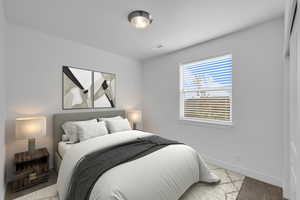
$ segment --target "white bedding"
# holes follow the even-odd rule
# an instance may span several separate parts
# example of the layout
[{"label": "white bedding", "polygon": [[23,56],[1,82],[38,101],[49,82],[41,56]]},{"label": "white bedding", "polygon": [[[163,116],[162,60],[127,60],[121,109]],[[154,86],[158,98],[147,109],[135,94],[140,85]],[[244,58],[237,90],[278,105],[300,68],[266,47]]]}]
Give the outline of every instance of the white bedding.
[{"label": "white bedding", "polygon": [[69,144],[66,142],[61,141],[61,142],[58,143],[58,152],[62,159],[63,159],[67,151],[68,150],[73,146],[77,144]]},{"label": "white bedding", "polygon": [[[197,152],[187,145],[171,145],[161,149],[146,156],[133,161],[122,164],[109,170],[102,175],[95,184],[90,196],[90,200],[178,200],[183,193],[193,184],[200,181],[207,182],[215,182],[219,180],[214,174],[210,173],[206,165]],[[66,196],[70,180],[76,163],[85,155],[100,149],[110,147],[133,140],[139,137],[145,137],[153,134],[139,131],[125,131],[91,139],[80,143],[72,147],[72,151],[67,151],[61,165],[58,178],[57,186],[60,200],[64,200]]]}]

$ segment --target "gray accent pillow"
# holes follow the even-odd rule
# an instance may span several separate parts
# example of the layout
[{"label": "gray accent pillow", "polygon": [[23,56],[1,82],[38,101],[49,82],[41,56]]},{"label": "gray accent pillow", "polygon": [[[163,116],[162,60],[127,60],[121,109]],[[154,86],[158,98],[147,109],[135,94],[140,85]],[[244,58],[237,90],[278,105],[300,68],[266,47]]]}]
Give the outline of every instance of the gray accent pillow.
[{"label": "gray accent pillow", "polygon": [[94,123],[94,124],[98,123],[96,118],[91,120],[81,121],[73,121],[65,122],[62,126],[62,128],[69,139],[69,141],[74,143],[79,142],[78,131],[78,127],[77,125],[83,124],[87,124]]}]

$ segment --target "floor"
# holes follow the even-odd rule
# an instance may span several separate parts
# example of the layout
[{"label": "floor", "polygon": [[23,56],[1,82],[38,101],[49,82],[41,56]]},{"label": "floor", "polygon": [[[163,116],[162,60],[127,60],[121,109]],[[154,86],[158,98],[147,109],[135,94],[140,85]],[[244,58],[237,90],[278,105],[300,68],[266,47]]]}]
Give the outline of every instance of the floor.
[{"label": "floor", "polygon": [[244,178],[246,178],[244,176],[234,172],[222,168],[211,164],[208,164],[208,166],[212,172],[216,174],[221,179],[221,183],[217,185],[211,185],[203,183],[198,183],[193,186],[187,191],[185,193],[180,199],[181,200],[236,200],[237,197],[242,186]]},{"label": "floor", "polygon": [[[247,177],[245,177],[237,173],[209,164],[209,168],[217,175],[221,178],[221,183],[217,185],[210,185],[202,183],[198,183],[192,186],[179,200],[282,200],[282,192],[281,188],[267,184],[257,180]],[[58,200],[56,193],[56,185],[55,185],[57,177],[55,173],[53,172],[50,179],[48,183],[38,185],[28,190],[25,190],[21,192],[12,194],[9,190],[7,193],[6,200]]]},{"label": "floor", "polygon": [[271,185],[254,179],[247,177],[246,177],[238,197],[237,200],[283,200],[282,193],[282,189],[276,186]]},{"label": "floor", "polygon": [[22,196],[27,195],[34,192],[42,189],[57,183],[57,175],[55,171],[51,170],[50,173],[50,177],[47,183],[42,183],[33,187],[29,189],[24,190],[16,193],[12,193],[10,189],[10,185],[9,183],[7,188],[8,188],[6,192],[5,200],[12,200]]}]

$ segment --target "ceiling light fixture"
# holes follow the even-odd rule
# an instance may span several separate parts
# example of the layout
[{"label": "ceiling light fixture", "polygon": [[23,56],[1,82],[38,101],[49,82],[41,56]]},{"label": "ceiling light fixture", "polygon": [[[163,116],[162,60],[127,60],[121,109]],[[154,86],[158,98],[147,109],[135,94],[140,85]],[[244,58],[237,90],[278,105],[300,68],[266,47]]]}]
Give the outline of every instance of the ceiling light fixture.
[{"label": "ceiling light fixture", "polygon": [[132,12],[128,15],[128,20],[134,27],[139,29],[143,29],[149,26],[152,22],[153,21],[151,16],[148,12],[141,10],[137,10]]}]

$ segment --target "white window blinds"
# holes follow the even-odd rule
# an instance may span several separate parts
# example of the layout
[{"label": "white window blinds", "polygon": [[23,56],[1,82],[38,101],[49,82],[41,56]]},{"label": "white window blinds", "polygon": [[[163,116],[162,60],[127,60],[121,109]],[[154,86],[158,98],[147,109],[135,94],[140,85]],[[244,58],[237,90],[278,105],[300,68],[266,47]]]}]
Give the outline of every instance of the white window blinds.
[{"label": "white window blinds", "polygon": [[180,70],[181,82],[180,100],[181,104],[180,113],[182,119],[213,122],[218,123],[218,122],[222,123],[223,122],[231,124],[232,120],[232,55],[225,55],[227,56],[218,57],[197,62],[182,65]]}]

